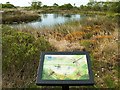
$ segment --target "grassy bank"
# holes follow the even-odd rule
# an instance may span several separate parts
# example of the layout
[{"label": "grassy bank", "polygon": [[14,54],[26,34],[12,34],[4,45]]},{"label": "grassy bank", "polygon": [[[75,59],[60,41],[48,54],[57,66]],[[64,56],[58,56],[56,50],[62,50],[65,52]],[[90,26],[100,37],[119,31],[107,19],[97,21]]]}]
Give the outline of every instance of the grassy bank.
[{"label": "grassy bank", "polygon": [[39,14],[27,12],[22,12],[18,10],[12,10],[8,11],[4,11],[2,14],[2,23],[5,24],[19,23],[30,22],[30,21],[39,20],[37,19],[41,16],[37,15]]},{"label": "grassy bank", "polygon": [[74,21],[66,23],[63,25],[57,25],[52,28],[44,28],[36,29],[38,30],[28,27],[15,30],[14,28],[6,27],[8,26],[3,26],[3,37],[2,35],[3,41],[3,51],[2,49],[3,55],[3,87],[25,87],[38,88],[35,84],[36,75],[38,64],[40,58],[39,57],[41,51],[89,51],[91,56],[92,64],[92,68],[94,73],[95,85],[91,88],[117,88],[119,87],[118,80],[119,80],[118,75],[118,42],[118,33],[119,27],[117,22],[105,17],[100,17],[96,18],[91,18],[83,19],[79,21]]}]

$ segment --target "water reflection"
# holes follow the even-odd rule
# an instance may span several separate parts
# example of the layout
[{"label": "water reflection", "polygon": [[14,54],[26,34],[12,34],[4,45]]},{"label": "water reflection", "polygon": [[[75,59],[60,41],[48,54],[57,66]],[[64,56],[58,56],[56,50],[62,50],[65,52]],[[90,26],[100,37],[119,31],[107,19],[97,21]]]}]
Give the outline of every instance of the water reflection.
[{"label": "water reflection", "polygon": [[58,18],[60,15],[58,14],[53,14],[54,19]]},{"label": "water reflection", "polygon": [[41,22],[42,20],[42,18],[40,16],[37,21],[37,22]]},{"label": "water reflection", "polygon": [[25,23],[21,25],[22,24],[14,25],[18,27],[21,26],[19,27],[24,26],[30,26],[34,28],[46,27],[50,26],[50,27],[55,25],[58,24],[65,24],[63,23],[68,22],[74,20],[79,20],[86,17],[84,16],[86,15],[72,14],[40,14],[40,18],[36,21],[30,22],[25,24]]},{"label": "water reflection", "polygon": [[47,18],[48,15],[47,14],[43,14],[43,18]]},{"label": "water reflection", "polygon": [[41,14],[41,20],[28,23],[28,25],[32,26],[33,27],[40,28],[38,27],[49,26],[53,26],[57,24],[62,24],[71,20],[79,20],[80,19],[80,15],[78,14],[73,15],[69,14]]},{"label": "water reflection", "polygon": [[65,14],[67,15],[64,15],[64,17],[71,18],[73,16],[69,14]]}]

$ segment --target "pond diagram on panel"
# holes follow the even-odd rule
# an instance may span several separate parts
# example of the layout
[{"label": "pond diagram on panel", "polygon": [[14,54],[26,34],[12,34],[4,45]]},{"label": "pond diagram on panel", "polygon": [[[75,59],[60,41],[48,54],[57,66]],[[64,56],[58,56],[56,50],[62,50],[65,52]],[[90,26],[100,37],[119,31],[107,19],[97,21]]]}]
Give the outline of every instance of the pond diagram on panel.
[{"label": "pond diagram on panel", "polygon": [[45,55],[45,58],[43,66],[42,80],[88,80],[89,78],[88,68],[86,55]]}]

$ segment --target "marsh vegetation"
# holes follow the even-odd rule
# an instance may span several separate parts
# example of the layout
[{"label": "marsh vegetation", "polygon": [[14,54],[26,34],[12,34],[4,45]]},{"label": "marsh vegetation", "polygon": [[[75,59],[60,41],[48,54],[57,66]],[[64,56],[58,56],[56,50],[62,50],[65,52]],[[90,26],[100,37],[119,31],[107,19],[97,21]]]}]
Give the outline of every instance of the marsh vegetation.
[{"label": "marsh vegetation", "polygon": [[[115,88],[119,88],[119,82],[118,84],[119,77],[118,79],[119,75],[118,69],[119,71],[118,61],[119,63],[118,56],[119,56],[118,49],[118,32],[120,31],[119,20],[119,11],[118,13],[115,7],[116,12],[111,14],[111,15],[105,12],[102,12],[106,14],[106,15],[103,14],[96,17],[89,17],[78,20],[74,20],[60,24],[54,25],[53,27],[49,27],[35,28],[28,26],[21,28],[15,28],[10,25],[2,25],[2,51],[3,67],[2,65],[3,71],[3,88],[11,88],[15,87],[20,88],[45,88],[43,87],[39,87],[35,85],[36,78],[38,65],[39,64],[40,54],[43,51],[86,51],[90,52],[91,59],[92,63],[92,67],[94,74],[95,84],[92,88]],[[37,7],[33,5],[33,7],[31,8],[24,8],[25,10],[27,9],[27,11],[32,12],[31,9],[34,9],[36,13],[40,12],[41,14],[41,7]],[[71,13],[73,13],[72,10],[77,10],[77,14],[78,13],[79,9],[75,9],[75,7],[70,7],[71,9]],[[62,6],[63,13],[66,12],[70,12],[70,10],[63,9],[63,7]],[[10,20],[10,22],[13,21],[9,18],[5,20],[6,22]],[[79,88],[91,88],[92,87],[84,87],[76,87]],[[20,16],[20,21],[25,18]],[[90,12],[97,11],[90,9],[92,11],[87,11]],[[54,7],[58,7],[55,3]],[[82,12],[86,12],[84,8]],[[16,20],[15,17],[11,18]],[[53,8],[53,7],[48,7],[50,8],[48,9]],[[64,4],[64,8],[66,8],[65,6]],[[46,8],[44,5],[44,9]],[[15,22],[19,22],[19,19],[18,21]],[[27,14],[23,15],[24,16]],[[3,18],[4,20],[4,15]]]}]

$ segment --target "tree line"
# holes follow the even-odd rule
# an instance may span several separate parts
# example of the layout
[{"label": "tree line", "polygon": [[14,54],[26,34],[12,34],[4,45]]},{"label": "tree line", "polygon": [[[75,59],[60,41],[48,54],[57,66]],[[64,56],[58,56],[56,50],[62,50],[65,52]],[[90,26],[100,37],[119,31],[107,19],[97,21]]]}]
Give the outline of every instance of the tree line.
[{"label": "tree line", "polygon": [[62,9],[64,10],[65,9],[70,9],[74,8],[70,3],[59,6],[57,3],[55,3],[51,6],[43,5],[42,7],[42,2],[38,1],[39,2],[32,2],[31,4],[31,8],[34,9],[49,8],[53,8]]},{"label": "tree line", "polygon": [[118,2],[90,2],[86,5],[85,6],[81,5],[80,8],[80,10],[87,11],[104,11],[104,12],[108,11],[118,13],[120,13],[120,1]]},{"label": "tree line", "polygon": [[101,2],[103,1],[99,2],[94,1],[92,2],[88,2],[87,5],[83,5],[79,6],[80,7],[75,6],[75,3],[74,6],[69,3],[68,4],[60,5],[60,6],[56,3],[53,4],[53,6],[49,6],[45,5],[42,6],[42,2],[38,1],[39,2],[32,2],[31,7],[33,9],[47,8],[51,8],[51,7],[55,9],[69,10],[72,9],[78,9],[82,11],[101,11],[105,12],[110,11],[111,12],[120,13],[120,1],[118,2]]},{"label": "tree line", "polygon": [[[52,6],[42,5],[42,2],[38,1],[34,2],[31,2],[29,7],[27,7],[34,10],[35,9],[39,9],[50,8],[63,10],[78,9],[81,11],[101,11],[105,12],[108,11],[118,13],[120,13],[120,1],[118,2],[101,2],[103,1],[99,2],[94,1],[92,2],[88,2],[87,5],[82,5],[78,7],[74,5],[76,4],[72,5],[70,3],[62,5],[58,5],[57,3],[54,3]],[[9,3],[11,2],[6,2],[6,4],[2,4],[2,8],[17,8],[12,4]]]}]

